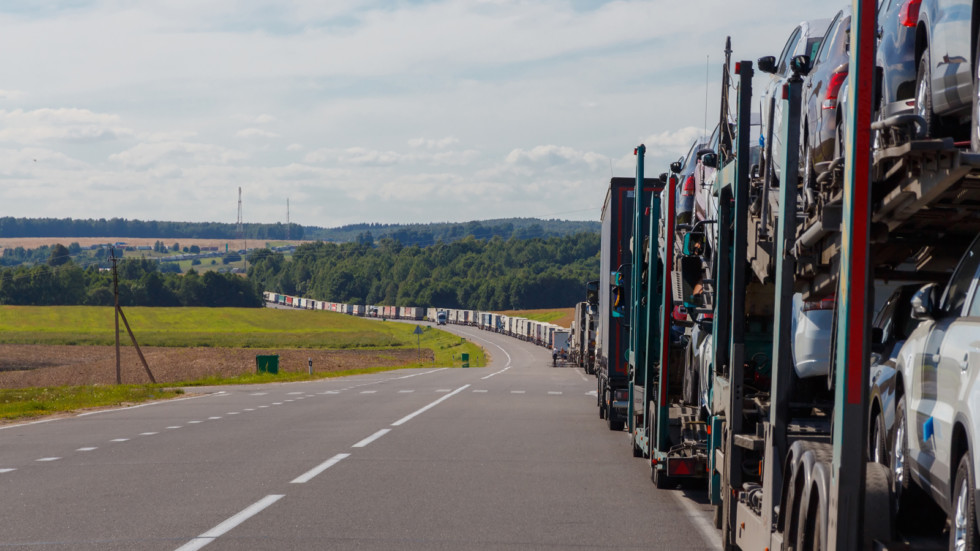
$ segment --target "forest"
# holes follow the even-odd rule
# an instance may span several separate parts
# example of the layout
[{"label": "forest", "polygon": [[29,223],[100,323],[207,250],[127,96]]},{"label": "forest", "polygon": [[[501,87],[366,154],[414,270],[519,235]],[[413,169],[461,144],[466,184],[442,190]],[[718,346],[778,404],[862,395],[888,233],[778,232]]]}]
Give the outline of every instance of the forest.
[{"label": "forest", "polygon": [[451,243],[440,242],[428,247],[406,246],[394,239],[384,238],[372,244],[357,241],[340,244],[320,242],[299,246],[291,259],[267,249],[252,251],[249,257],[248,280],[264,290],[334,302],[492,310],[527,309],[571,306],[584,299],[586,281],[598,278],[600,237],[597,233],[580,233],[561,237],[505,240],[499,237],[481,241],[470,236]]},{"label": "forest", "polygon": [[[489,239],[493,237],[523,239],[556,237],[584,232],[598,232],[598,223],[591,221],[544,220],[531,218],[512,218],[458,223],[404,224],[356,224],[332,228],[291,224],[243,224],[244,238],[251,240],[316,240],[338,242],[360,241],[369,244],[385,238],[395,239],[405,245],[429,246],[438,242],[451,242],[471,236],[477,239]],[[0,217],[0,237],[7,238],[29,237],[53,237],[76,238],[93,237],[185,239],[237,239],[237,224],[212,222],[172,222],[131,220],[119,218],[103,219],[73,219]]]},{"label": "forest", "polygon": [[[193,270],[185,275],[159,272],[160,263],[150,260],[121,260],[118,264],[118,284],[120,304],[124,306],[192,306],[215,307],[259,307],[263,305],[261,290],[253,286],[251,282],[237,275],[208,271],[202,275]],[[85,268],[52,253],[51,262],[29,266],[24,265],[0,269],[0,305],[77,305],[110,306],[114,303],[112,271],[93,266]]]}]

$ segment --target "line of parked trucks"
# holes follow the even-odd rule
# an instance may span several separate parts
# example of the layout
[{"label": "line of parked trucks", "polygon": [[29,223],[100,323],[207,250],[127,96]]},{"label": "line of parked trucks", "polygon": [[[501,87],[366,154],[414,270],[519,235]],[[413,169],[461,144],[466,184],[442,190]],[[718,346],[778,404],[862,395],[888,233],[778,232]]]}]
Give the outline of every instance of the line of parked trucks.
[{"label": "line of parked trucks", "polygon": [[470,326],[485,330],[503,334],[568,354],[573,352],[568,348],[572,342],[570,329],[550,323],[496,313],[472,310],[398,306],[370,305],[360,305],[322,301],[265,291],[263,295],[266,302],[301,309],[329,311],[358,316],[397,320],[426,320],[440,325],[449,324]]},{"label": "line of parked trucks", "polygon": [[[656,488],[670,488],[685,480],[705,484],[725,549],[931,549],[946,538],[950,549],[978,549],[980,442],[980,150],[978,3],[937,0],[858,0],[832,17],[800,23],[792,32],[780,56],[731,64],[728,41],[722,79],[721,117],[713,135],[699,140],[662,175],[646,177],[644,145],[636,147],[636,177],[611,179],[602,212],[602,246],[594,345],[598,414],[612,430],[627,430],[633,456],[646,458]],[[760,99],[751,89],[756,68],[770,76]]]}]

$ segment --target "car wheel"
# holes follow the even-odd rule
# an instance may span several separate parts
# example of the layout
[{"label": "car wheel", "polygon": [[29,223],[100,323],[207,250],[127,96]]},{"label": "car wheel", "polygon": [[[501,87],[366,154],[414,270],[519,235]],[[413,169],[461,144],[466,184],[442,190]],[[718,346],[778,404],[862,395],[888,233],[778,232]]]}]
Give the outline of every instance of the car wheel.
[{"label": "car wheel", "polygon": [[804,143],[805,152],[802,179],[804,194],[804,210],[809,213],[814,213],[817,202],[817,188],[816,175],[813,167],[812,150],[806,140]]},{"label": "car wheel", "polygon": [[937,121],[932,109],[930,59],[930,53],[928,47],[923,53],[919,63],[916,82],[915,103],[915,112],[925,121],[925,137],[930,138],[938,134]]},{"label": "car wheel", "polygon": [[872,432],[871,443],[872,447],[869,460],[887,466],[889,465],[885,430],[883,416],[879,413],[875,415],[872,425]]},{"label": "car wheel", "polygon": [[950,519],[950,532],[949,549],[958,551],[975,549],[979,541],[976,521],[975,482],[971,457],[968,451],[960,460],[956,473],[952,500],[952,515]]},{"label": "car wheel", "polygon": [[[980,152],[980,65],[977,66],[973,81],[973,97],[972,106],[971,129],[971,151]],[[978,42],[977,51],[977,55],[980,55],[980,42]],[[975,60],[979,58],[974,57]]]},{"label": "car wheel", "polygon": [[902,494],[908,487],[909,481],[907,460],[908,440],[906,421],[906,399],[903,395],[899,400],[896,409],[891,450],[889,461],[892,483],[892,492],[896,508],[900,508]]}]

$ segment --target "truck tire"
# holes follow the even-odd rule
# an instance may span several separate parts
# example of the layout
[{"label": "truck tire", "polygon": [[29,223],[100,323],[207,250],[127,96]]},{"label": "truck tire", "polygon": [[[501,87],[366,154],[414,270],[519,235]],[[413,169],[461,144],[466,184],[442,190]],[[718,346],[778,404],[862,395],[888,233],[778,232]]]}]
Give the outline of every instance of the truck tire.
[{"label": "truck tire", "polygon": [[624,420],[620,419],[616,414],[609,410],[606,415],[607,415],[608,426],[609,430],[614,431],[622,431],[625,426]]},{"label": "truck tire", "polygon": [[880,514],[881,511],[891,511],[893,507],[891,500],[889,481],[889,471],[887,466],[877,462],[871,461],[866,464],[866,478],[864,503],[863,542],[864,549],[874,549],[874,541],[884,542],[892,540],[893,532],[892,521],[895,515],[885,514]]}]

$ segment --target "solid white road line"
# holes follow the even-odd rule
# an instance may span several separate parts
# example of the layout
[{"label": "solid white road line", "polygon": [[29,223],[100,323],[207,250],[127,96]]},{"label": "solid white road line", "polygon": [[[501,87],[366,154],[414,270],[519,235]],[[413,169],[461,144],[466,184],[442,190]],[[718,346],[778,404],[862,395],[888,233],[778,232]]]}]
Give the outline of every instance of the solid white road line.
[{"label": "solid white road line", "polygon": [[467,384],[446,395],[424,407],[412,413],[393,423],[392,426],[399,426],[405,423],[420,414],[435,406],[469,387],[471,385]]},{"label": "solid white road line", "polygon": [[428,374],[443,370],[448,368],[441,368],[429,371],[420,373],[416,373],[391,379],[392,380],[396,380],[405,379],[409,378]]},{"label": "solid white road line", "polygon": [[392,429],[381,429],[372,435],[364,439],[357,443],[352,446],[354,448],[361,448],[365,447],[390,431]]},{"label": "solid white road line", "polygon": [[701,534],[703,540],[706,545],[712,548],[721,549],[719,536],[721,532],[714,527],[713,523],[708,517],[710,513],[700,510],[688,499],[679,492],[670,492],[670,495],[679,503],[681,507],[687,511],[687,516],[692,522]]},{"label": "solid white road line", "polygon": [[306,483],[313,478],[327,469],[333,466],[342,460],[350,456],[350,454],[344,453],[336,455],[330,459],[321,464],[304,474],[291,481],[291,483],[296,484]]},{"label": "solid white road line", "polygon": [[285,495],[268,495],[245,509],[180,547],[175,551],[195,551],[200,549],[209,544],[222,535],[226,533],[273,504]]},{"label": "solid white road line", "polygon": [[510,369],[512,367],[510,366],[507,367],[497,372],[493,373],[490,374],[481,378],[481,380],[485,380],[502,373]]}]

